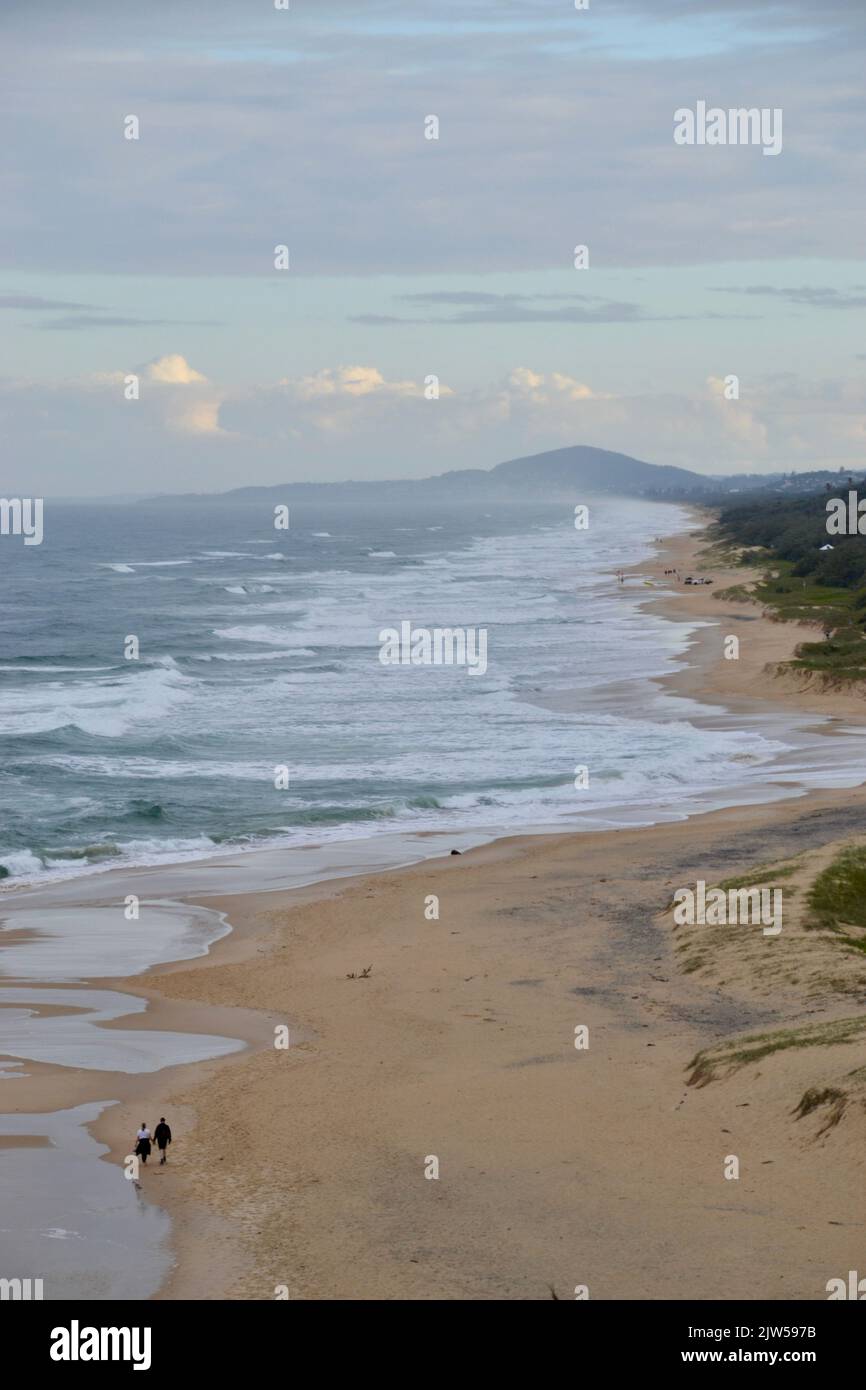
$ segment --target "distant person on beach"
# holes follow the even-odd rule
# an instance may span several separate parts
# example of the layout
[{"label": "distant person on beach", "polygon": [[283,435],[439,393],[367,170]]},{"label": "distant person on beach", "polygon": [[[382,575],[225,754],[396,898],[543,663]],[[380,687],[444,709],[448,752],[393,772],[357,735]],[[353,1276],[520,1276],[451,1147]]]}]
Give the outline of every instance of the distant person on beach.
[{"label": "distant person on beach", "polygon": [[151,1133],[147,1127],[145,1122],[141,1122],[141,1127],[137,1134],[137,1141],[135,1154],[141,1158],[145,1165],[149,1156],[151,1151]]},{"label": "distant person on beach", "polygon": [[165,1117],[161,1117],[160,1121],[154,1132],[154,1136],[157,1147],[160,1153],[160,1165],[166,1164],[167,1152],[167,1146],[172,1142],[172,1137],[170,1128],[166,1122]]}]

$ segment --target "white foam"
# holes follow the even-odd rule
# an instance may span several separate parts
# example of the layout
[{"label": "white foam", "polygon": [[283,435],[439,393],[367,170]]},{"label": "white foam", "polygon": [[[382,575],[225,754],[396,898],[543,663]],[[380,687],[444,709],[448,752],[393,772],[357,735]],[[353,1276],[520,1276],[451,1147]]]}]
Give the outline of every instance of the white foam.
[{"label": "white foam", "polygon": [[[270,762],[238,759],[206,759],[196,760],[131,754],[121,760],[107,754],[47,754],[33,760],[44,768],[57,768],[83,776],[109,777],[121,781],[127,780],[135,782],[140,780],[212,778],[226,780],[237,778],[260,781],[273,776],[273,766]],[[94,804],[92,798],[72,799],[71,804],[80,803],[86,806]]]},{"label": "white foam", "polygon": [[[299,641],[298,635],[291,629],[282,628],[276,629],[265,625],[259,624],[247,627],[237,626],[226,628],[215,629],[213,635],[222,639],[283,646],[291,645],[293,640]],[[309,640],[309,632],[304,639]]]},{"label": "white foam", "polygon": [[0,671],[12,672],[23,675],[41,675],[45,673],[76,673],[105,672],[115,669],[111,666],[80,666],[58,665],[23,665],[7,664],[0,666]]},{"label": "white foam", "polygon": [[43,861],[27,848],[19,850],[11,850],[0,854],[0,861],[12,879],[30,879],[36,877],[44,871]]},{"label": "white foam", "polygon": [[273,586],[266,584],[252,584],[248,585],[238,584],[239,585],[224,586],[225,592],[244,595],[249,594],[272,593],[276,591]]},{"label": "white foam", "polygon": [[297,647],[276,651],[257,653],[226,653],[220,652],[196,655],[193,659],[203,661],[216,661],[250,663],[280,660],[289,658],[310,657],[317,655],[313,649],[304,647]]},{"label": "white foam", "polygon": [[22,736],[76,727],[85,733],[104,738],[120,737],[130,729],[158,724],[179,704],[191,699],[195,680],[181,673],[172,658],[166,657],[139,669],[131,662],[128,674],[72,683],[50,681],[24,692],[12,690],[0,694],[0,735]]}]

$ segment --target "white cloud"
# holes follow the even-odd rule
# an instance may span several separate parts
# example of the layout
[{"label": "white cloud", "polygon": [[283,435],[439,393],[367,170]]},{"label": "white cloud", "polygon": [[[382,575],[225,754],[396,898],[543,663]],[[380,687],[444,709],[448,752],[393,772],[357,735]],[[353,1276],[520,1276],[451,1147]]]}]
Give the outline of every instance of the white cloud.
[{"label": "white cloud", "polygon": [[554,405],[566,402],[611,399],[607,394],[596,391],[590,386],[563,373],[555,372],[544,375],[520,366],[511,372],[508,379],[507,394],[524,398],[537,405]]},{"label": "white cloud", "polygon": [[215,399],[202,399],[188,404],[173,415],[172,422],[173,427],[183,433],[202,435],[218,435],[225,432],[221,430],[219,420],[220,402]]},{"label": "white cloud", "polygon": [[[152,489],[227,488],[237,484],[238,446],[243,448],[247,482],[422,476],[454,468],[490,466],[505,459],[574,443],[591,444],[712,474],[819,467],[860,467],[866,430],[866,379],[804,382],[791,375],[742,384],[739,401],[726,401],[715,378],[697,384],[692,394],[614,395],[563,371],[543,372],[522,364],[482,387],[465,391],[446,385],[439,400],[426,400],[422,381],[389,379],[371,364],[325,368],[308,375],[255,386],[209,381],[183,358],[172,353],[143,368],[140,400],[124,399],[124,371],[113,371],[48,386],[9,382],[0,385],[0,410],[26,492],[71,493],[79,489],[71,446],[87,438],[94,492],[128,490],[133,474]],[[129,460],[127,474],[118,478],[117,457]]]},{"label": "white cloud", "polygon": [[400,396],[410,396],[423,394],[423,386],[411,381],[388,382],[377,368],[362,366],[341,366],[335,369],[327,368],[298,380],[284,379],[279,384],[290,389],[301,399],[309,399],[322,396],[346,396],[359,397],[378,392]]},{"label": "white cloud", "polygon": [[159,383],[173,385],[183,385],[206,382],[207,378],[191,367],[184,357],[179,354],[168,354],[148,364],[144,370],[150,380]]}]

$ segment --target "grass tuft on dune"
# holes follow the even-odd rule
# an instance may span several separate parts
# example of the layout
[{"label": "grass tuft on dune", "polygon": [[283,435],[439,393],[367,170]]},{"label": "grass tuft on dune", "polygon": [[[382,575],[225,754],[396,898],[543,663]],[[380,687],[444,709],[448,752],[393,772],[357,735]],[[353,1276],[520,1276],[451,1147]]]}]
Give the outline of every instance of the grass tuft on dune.
[{"label": "grass tuft on dune", "polygon": [[838,934],[844,943],[859,951],[866,950],[866,938],[850,936],[850,929],[866,931],[866,846],[851,846],[842,850],[827,868],[817,875],[808,894],[807,903],[815,919],[814,925]]},{"label": "grass tuft on dune", "polygon": [[786,1029],[729,1040],[700,1052],[688,1064],[691,1070],[687,1084],[700,1087],[718,1079],[729,1076],[745,1065],[757,1062],[774,1053],[789,1049],[848,1044],[858,1041],[866,1035],[866,1017],[861,1016],[810,1025],[797,1029]]}]

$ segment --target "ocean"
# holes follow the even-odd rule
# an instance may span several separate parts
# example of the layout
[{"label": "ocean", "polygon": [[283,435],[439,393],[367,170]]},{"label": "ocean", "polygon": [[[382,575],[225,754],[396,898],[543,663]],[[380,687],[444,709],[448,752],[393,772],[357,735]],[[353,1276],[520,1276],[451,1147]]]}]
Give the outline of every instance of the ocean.
[{"label": "ocean", "polygon": [[[640,578],[618,584],[613,571],[650,558],[655,538],[693,525],[683,507],[621,499],[590,499],[589,527],[578,531],[568,505],[295,505],[288,530],[276,530],[271,504],[141,503],[102,505],[46,504],[42,545],[26,546],[14,535],[0,538],[5,600],[0,621],[0,872],[5,886],[281,845],[314,845],[397,831],[451,831],[481,827],[492,834],[653,819],[731,800],[774,770],[790,745],[776,730],[696,720],[696,707],[647,684],[682,654],[691,630],[640,607],[651,591]],[[415,627],[484,629],[487,667],[382,665],[379,633],[408,621]],[[587,768],[588,785],[575,786],[577,767]]]},{"label": "ocean", "polygon": [[[124,1095],[119,1076],[146,1077],[244,1049],[239,1037],[161,1028],[142,997],[117,990],[115,982],[164,962],[198,958],[232,929],[231,914],[198,903],[200,896],[261,892],[416,862],[510,833],[640,824],[862,779],[861,737],[837,723],[827,739],[815,717],[711,708],[661,688],[652,680],[681,662],[695,625],[664,620],[645,599],[665,589],[653,559],[656,538],[693,525],[681,507],[608,499],[590,502],[589,528],[578,531],[567,505],[366,510],[342,505],[293,507],[289,532],[276,532],[268,506],[180,503],[45,507],[43,544],[25,547],[20,537],[0,537],[5,600],[0,621],[0,847],[4,945],[0,1010],[0,1080],[29,1097],[36,1067],[75,1070],[83,1102],[66,1109],[0,1113],[0,1204],[4,1209],[2,1277],[45,1275],[45,1299],[148,1299],[163,1285],[172,1264],[169,1219],[144,1181],[137,1188],[90,1130]],[[382,664],[382,632],[406,623],[413,632],[448,627],[486,633],[483,665]],[[643,561],[647,572],[618,581],[616,570]]]}]

